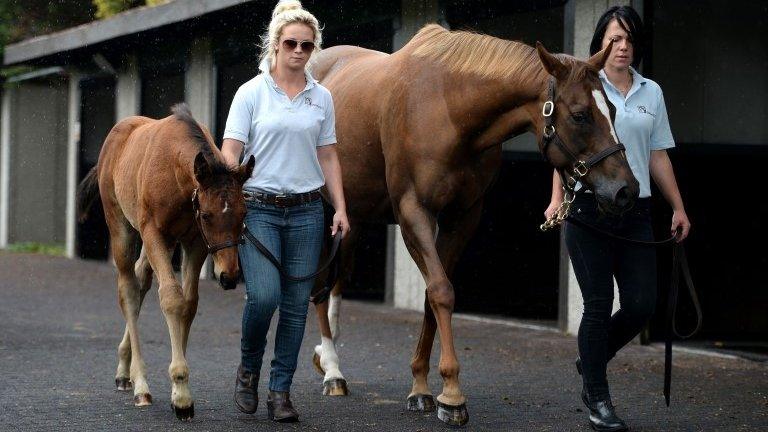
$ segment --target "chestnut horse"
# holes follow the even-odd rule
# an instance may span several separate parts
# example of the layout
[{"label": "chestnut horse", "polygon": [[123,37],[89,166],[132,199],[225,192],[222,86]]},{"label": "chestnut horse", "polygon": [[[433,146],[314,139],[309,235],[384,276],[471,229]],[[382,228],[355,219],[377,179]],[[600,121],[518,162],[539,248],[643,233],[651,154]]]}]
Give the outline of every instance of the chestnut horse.
[{"label": "chestnut horse", "polygon": [[[142,302],[152,283],[153,272],[158,275],[160,305],[166,320],[171,340],[172,359],[168,370],[172,385],[172,408],[179,419],[186,420],[194,417],[194,405],[189,386],[189,370],[185,356],[190,327],[197,311],[200,270],[209,252],[213,254],[214,272],[224,289],[234,288],[240,276],[237,248],[246,211],[241,189],[253,170],[253,158],[235,170],[228,169],[210,134],[193,119],[187,105],[174,106],[172,116],[159,120],[142,117],[129,117],[116,124],[105,139],[97,164],[79,186],[78,205],[82,219],[99,193],[110,235],[112,253],[117,268],[118,302],[127,325],[119,346],[116,382],[118,390],[134,390],[135,406],[150,405],[152,399],[146,379],[145,365],[141,354],[137,322]],[[171,260],[177,242],[182,245],[182,286],[175,278]]]},{"label": "chestnut horse", "polygon": [[[459,385],[459,364],[455,352],[451,323],[455,295],[449,277],[480,217],[483,199],[502,162],[501,142],[530,130],[541,140],[546,125],[560,140],[557,146],[540,145],[547,159],[567,177],[575,176],[572,156],[584,160],[611,152],[581,177],[581,181],[595,192],[603,210],[618,213],[631,206],[638,194],[638,185],[630,170],[624,152],[609,149],[618,145],[612,122],[614,112],[605,95],[598,74],[610,52],[611,46],[584,62],[567,55],[551,55],[539,44],[536,49],[524,44],[472,33],[448,31],[437,25],[428,25],[400,50],[390,55],[357,47],[341,46],[327,49],[317,56],[312,67],[316,77],[332,92],[336,108],[338,148],[343,174],[344,192],[353,226],[364,222],[399,223],[406,246],[426,282],[426,296],[422,329],[411,365],[413,384],[406,403],[409,410],[428,411],[436,409],[428,383],[429,359],[436,329],[441,337],[439,371],[443,379],[443,391],[437,398],[438,418],[451,425],[464,425],[468,419],[464,396]],[[340,277],[329,302],[317,306],[323,341],[316,348],[315,365],[324,372],[324,394],[346,394],[346,383],[339,369],[333,338],[337,336],[339,295],[346,277]],[[344,266],[348,271],[355,239],[353,234],[344,241]],[[544,110],[554,117],[548,124],[542,110],[551,96],[555,100]]]}]

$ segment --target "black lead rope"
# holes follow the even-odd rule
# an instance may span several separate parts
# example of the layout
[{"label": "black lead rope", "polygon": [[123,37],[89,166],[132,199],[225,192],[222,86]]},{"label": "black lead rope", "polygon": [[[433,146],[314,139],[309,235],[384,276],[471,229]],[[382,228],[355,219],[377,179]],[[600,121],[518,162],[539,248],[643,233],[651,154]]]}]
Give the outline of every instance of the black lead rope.
[{"label": "black lead rope", "polygon": [[333,287],[339,272],[339,264],[337,258],[338,251],[342,238],[340,229],[333,237],[333,241],[330,253],[325,262],[314,272],[305,276],[293,276],[288,274],[279,261],[250,231],[246,226],[243,231],[243,236],[249,240],[257,249],[263,255],[275,266],[283,278],[295,282],[299,282],[309,280],[314,278],[334,264],[328,279],[322,289],[310,298],[313,303],[318,304],[322,303],[327,300]]},{"label": "black lead rope", "polygon": [[[687,339],[695,335],[701,329],[703,316],[699,300],[692,279],[683,243],[674,242],[675,236],[659,241],[647,241],[625,238],[605,231],[570,216],[567,221],[612,239],[628,243],[656,246],[671,243],[673,247],[672,275],[668,297],[665,325],[665,354],[664,377],[664,394],[666,405],[670,405],[672,363],[672,343],[675,336],[681,339]],[[679,275],[682,274],[697,316],[697,322],[695,328],[689,333],[684,335],[679,333],[676,326],[676,313],[679,290]]]}]

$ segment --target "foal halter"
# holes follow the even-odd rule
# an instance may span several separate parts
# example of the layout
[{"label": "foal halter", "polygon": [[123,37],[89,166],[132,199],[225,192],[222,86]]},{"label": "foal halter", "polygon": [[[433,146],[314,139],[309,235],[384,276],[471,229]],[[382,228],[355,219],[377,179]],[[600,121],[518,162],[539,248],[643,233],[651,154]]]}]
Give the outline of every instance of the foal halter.
[{"label": "foal halter", "polygon": [[555,78],[551,77],[548,82],[548,100],[543,104],[542,113],[545,123],[542,136],[542,153],[545,159],[551,163],[547,155],[548,147],[553,143],[566,157],[572,163],[571,174],[566,177],[562,168],[556,168],[562,179],[563,188],[565,193],[563,202],[553,216],[539,227],[543,232],[559,225],[566,219],[570,211],[570,207],[575,197],[575,186],[582,178],[586,176],[591,168],[609,156],[626,148],[623,144],[618,143],[592,155],[585,160],[580,158],[565,145],[557,132],[554,124],[555,96]]},{"label": "foal halter", "polygon": [[203,227],[198,194],[198,189],[194,189],[192,196],[192,206],[195,213],[195,219],[201,236],[206,246],[208,253],[211,254],[217,251],[231,247],[235,247],[245,242],[241,235],[238,240],[230,240],[220,243],[212,245],[209,242],[205,234]]}]

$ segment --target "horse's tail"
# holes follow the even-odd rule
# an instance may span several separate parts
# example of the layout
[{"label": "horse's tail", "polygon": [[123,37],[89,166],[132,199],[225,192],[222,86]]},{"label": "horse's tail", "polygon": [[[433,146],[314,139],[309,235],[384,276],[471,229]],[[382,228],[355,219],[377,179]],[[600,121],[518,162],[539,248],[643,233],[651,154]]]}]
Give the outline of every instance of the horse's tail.
[{"label": "horse's tail", "polygon": [[97,165],[93,167],[79,185],[77,191],[77,197],[78,219],[81,223],[87,219],[89,210],[93,204],[99,197],[99,190]]}]

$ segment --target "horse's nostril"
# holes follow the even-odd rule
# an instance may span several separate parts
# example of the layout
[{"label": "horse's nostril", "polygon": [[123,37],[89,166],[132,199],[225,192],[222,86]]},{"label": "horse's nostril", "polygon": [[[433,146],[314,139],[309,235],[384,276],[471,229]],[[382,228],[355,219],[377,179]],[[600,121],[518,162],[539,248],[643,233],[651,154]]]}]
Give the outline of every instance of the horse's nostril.
[{"label": "horse's nostril", "polygon": [[614,201],[618,207],[623,209],[627,207],[632,204],[632,199],[631,194],[628,186],[624,186],[617,191],[615,196]]}]

